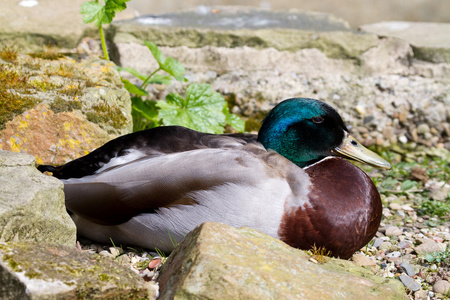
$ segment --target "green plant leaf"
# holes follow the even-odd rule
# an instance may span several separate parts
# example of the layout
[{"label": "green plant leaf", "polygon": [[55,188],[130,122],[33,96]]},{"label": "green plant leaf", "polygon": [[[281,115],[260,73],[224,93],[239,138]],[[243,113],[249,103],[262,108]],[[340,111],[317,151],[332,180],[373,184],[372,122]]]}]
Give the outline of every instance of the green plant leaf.
[{"label": "green plant leaf", "polygon": [[149,49],[157,61],[160,69],[164,71],[173,76],[176,80],[181,81],[188,81],[184,76],[185,70],[184,66],[178,62],[178,61],[171,57],[165,58],[161,51],[159,49],[156,44],[148,41],[144,41],[144,43]]},{"label": "green plant leaf", "polygon": [[186,99],[179,95],[174,93],[167,95],[166,102],[162,101],[158,101],[156,105],[160,108],[159,116],[164,125],[175,125],[184,126],[199,131],[211,133],[223,133],[226,120],[225,116],[222,110],[226,103],[224,98],[218,92],[213,92],[209,84],[191,84],[186,91]]},{"label": "green plant leaf", "polygon": [[104,5],[96,1],[90,1],[84,2],[81,6],[80,14],[83,14],[82,18],[84,23],[89,23],[93,22],[98,27],[102,25],[111,23],[114,17],[116,12],[120,12],[127,8],[126,3],[131,0],[104,0],[105,4]]},{"label": "green plant leaf", "polygon": [[158,63],[160,68],[161,68],[162,70],[166,60],[165,58],[161,51],[158,49],[157,45],[153,43],[148,41],[144,41],[144,44],[148,47],[152,54],[154,56]]},{"label": "green plant leaf", "polygon": [[133,84],[126,79],[122,79],[122,81],[124,84],[125,90],[126,88],[128,92],[134,94],[138,96],[148,96],[148,93],[143,89]]},{"label": "green plant leaf", "polygon": [[158,118],[158,111],[156,105],[156,101],[143,101],[142,98],[138,97],[132,97],[132,109],[143,117],[149,121],[157,122]]},{"label": "green plant leaf", "polygon": [[406,191],[417,187],[417,182],[409,180],[405,180],[401,185],[401,187],[402,191]]},{"label": "green plant leaf", "polygon": [[81,6],[80,14],[82,14],[82,19],[85,24],[87,24],[93,22],[97,26],[101,26],[103,17],[105,12],[104,10],[104,6],[102,4],[95,1],[86,1],[88,2],[84,2]]},{"label": "green plant leaf", "polygon": [[150,80],[147,82],[154,84],[161,84],[170,85],[172,81],[171,80],[171,76],[167,75],[154,74]]},{"label": "green plant leaf", "polygon": [[147,78],[147,76],[141,73],[133,68],[129,67],[117,67],[117,69],[120,73],[120,71],[125,71],[129,73],[143,81]]},{"label": "green plant leaf", "polygon": [[162,67],[163,70],[173,76],[176,80],[181,81],[187,81],[184,76],[185,70],[184,66],[177,61],[171,57],[168,57]]},{"label": "green plant leaf", "polygon": [[431,263],[432,262],[435,260],[434,256],[432,254],[428,253],[425,255],[425,260],[426,260]]},{"label": "green plant leaf", "polygon": [[227,104],[226,104],[223,109],[223,112],[226,118],[226,123],[235,129],[240,132],[244,132],[245,130],[245,121],[243,120],[238,116],[229,112],[229,109]]},{"label": "green plant leaf", "polygon": [[[148,83],[157,84],[163,84],[170,85],[171,83],[171,76],[167,75],[154,74],[150,80],[149,79]],[[129,67],[117,67],[118,72],[119,71],[125,71],[129,73],[143,81],[145,81],[146,80],[148,76],[141,73],[133,68]]]}]

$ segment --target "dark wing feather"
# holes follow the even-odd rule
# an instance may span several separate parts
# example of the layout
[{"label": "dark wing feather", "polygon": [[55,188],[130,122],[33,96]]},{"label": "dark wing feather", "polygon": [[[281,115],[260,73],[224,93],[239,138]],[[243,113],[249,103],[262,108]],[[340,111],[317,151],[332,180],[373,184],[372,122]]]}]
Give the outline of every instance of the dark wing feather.
[{"label": "dark wing feather", "polygon": [[248,134],[232,134],[216,135],[199,132],[182,127],[176,126],[166,126],[141,131],[122,136],[111,141],[100,147],[89,154],[61,166],[56,166],[42,165],[37,167],[41,172],[48,171],[52,172],[54,176],[60,179],[79,178],[93,174],[113,158],[122,156],[127,154],[129,150],[138,150],[146,155],[146,157],[150,157],[179,152],[209,148],[230,148],[239,147],[248,143],[256,143],[256,135]]}]

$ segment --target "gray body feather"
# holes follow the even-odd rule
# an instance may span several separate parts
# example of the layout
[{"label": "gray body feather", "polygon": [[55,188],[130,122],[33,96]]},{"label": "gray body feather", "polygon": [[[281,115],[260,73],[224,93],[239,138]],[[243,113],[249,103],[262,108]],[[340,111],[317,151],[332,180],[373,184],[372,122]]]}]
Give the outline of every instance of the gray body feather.
[{"label": "gray body feather", "polygon": [[267,152],[261,144],[255,143],[244,145],[240,144],[227,148],[209,148],[142,158],[129,162],[123,159],[124,164],[113,166],[105,171],[81,178],[64,180],[67,208],[74,213],[72,217],[76,224],[80,234],[97,241],[109,242],[110,238],[116,243],[127,243],[149,248],[158,248],[165,251],[173,250],[172,238],[179,242],[190,231],[205,221],[222,222],[235,227],[248,226],[278,238],[278,229],[284,212],[307,205],[310,182],[305,172],[287,159],[272,151]]}]

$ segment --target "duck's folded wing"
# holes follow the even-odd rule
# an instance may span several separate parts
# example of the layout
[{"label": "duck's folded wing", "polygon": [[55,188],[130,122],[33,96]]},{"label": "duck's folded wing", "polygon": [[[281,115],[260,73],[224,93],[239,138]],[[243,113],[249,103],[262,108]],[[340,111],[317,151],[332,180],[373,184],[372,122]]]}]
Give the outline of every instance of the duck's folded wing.
[{"label": "duck's folded wing", "polygon": [[148,159],[142,159],[95,175],[77,179],[63,180],[66,197],[66,207],[72,212],[92,221],[103,224],[117,224],[123,222],[140,213],[153,211],[159,208],[177,204],[195,205],[195,192],[213,189],[218,186],[226,184],[250,186],[256,186],[268,178],[289,176],[289,168],[300,169],[274,152],[267,152],[258,146],[252,145],[244,149],[204,149],[171,154]]},{"label": "duck's folded wing", "polygon": [[48,171],[52,172],[54,176],[60,179],[80,178],[98,173],[112,166],[124,164],[137,159],[145,157],[149,158],[168,154],[207,148],[232,148],[241,147],[248,143],[257,143],[257,139],[256,135],[239,133],[240,134],[229,134],[217,135],[199,132],[186,128],[178,126],[164,126],[140,131],[125,135],[110,141],[104,145],[85,156],[79,158],[60,166],[41,165],[37,168],[42,172]]}]

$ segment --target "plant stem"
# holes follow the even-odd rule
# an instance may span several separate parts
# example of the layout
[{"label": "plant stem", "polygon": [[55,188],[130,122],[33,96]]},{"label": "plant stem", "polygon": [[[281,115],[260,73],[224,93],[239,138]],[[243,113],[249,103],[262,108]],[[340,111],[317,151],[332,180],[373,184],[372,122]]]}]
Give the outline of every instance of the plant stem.
[{"label": "plant stem", "polygon": [[145,89],[147,86],[149,82],[149,81],[153,75],[157,73],[157,72],[161,70],[161,68],[159,68],[156,70],[147,77],[144,81],[140,87],[141,89]]},{"label": "plant stem", "polygon": [[106,44],[105,38],[102,26],[99,26],[99,30],[101,41],[103,51],[105,59],[109,61],[110,60],[107,47]]}]

